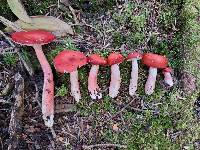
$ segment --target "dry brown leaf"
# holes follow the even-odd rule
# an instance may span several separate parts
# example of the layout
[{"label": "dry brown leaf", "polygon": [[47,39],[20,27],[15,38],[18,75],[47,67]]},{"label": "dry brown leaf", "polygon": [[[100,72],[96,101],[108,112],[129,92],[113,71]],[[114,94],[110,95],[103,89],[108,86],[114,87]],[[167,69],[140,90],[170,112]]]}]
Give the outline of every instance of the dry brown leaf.
[{"label": "dry brown leaf", "polygon": [[[32,22],[30,23],[23,22],[22,20],[17,20],[15,23],[23,29],[26,30],[33,30],[37,29],[46,30],[52,32],[58,37],[67,36],[65,35],[69,34],[73,35],[74,33],[72,27],[65,22],[57,18],[50,16],[31,16],[32,20]],[[12,30],[13,29],[9,28],[4,29],[8,32],[12,32]]]},{"label": "dry brown leaf", "polygon": [[31,23],[32,20],[31,19],[28,15],[25,9],[24,8],[24,7],[21,2],[20,0],[7,0],[7,2],[10,8],[15,15],[21,20],[28,23]]}]

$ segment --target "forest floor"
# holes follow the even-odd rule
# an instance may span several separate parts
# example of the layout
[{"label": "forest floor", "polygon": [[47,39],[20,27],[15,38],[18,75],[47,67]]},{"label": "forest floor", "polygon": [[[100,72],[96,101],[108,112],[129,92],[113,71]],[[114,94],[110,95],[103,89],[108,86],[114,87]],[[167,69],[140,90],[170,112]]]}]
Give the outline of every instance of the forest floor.
[{"label": "forest floor", "polygon": [[[24,150],[28,149],[33,150],[38,149],[54,149],[58,150],[71,149],[77,150],[86,149],[96,149],[109,150],[120,149],[138,150],[142,149],[147,150],[155,149],[164,150],[172,150],[183,149],[187,150],[200,149],[200,128],[199,124],[200,114],[200,99],[198,99],[199,89],[199,60],[200,48],[196,46],[199,28],[199,13],[200,5],[195,5],[188,0],[187,2],[180,2],[172,1],[168,2],[144,1],[140,0],[120,2],[105,3],[105,5],[100,4],[95,0],[91,2],[87,1],[79,5],[71,4],[74,10],[69,10],[67,5],[54,3],[47,1],[38,1],[29,6],[26,0],[25,7],[30,15],[37,15],[46,14],[58,17],[72,25],[76,35],[61,38],[50,44],[43,47],[47,57],[52,66],[55,83],[55,122],[53,128],[49,129],[45,126],[42,118],[41,105],[41,94],[43,82],[43,74],[39,64],[32,48],[18,45],[11,47],[10,43],[2,36],[0,40],[0,49],[12,48],[13,52],[6,53],[0,56],[0,149],[7,149],[13,141],[18,141],[17,149]],[[103,96],[101,100],[94,101],[90,98],[87,86],[87,78],[91,67],[89,64],[79,69],[79,78],[82,97],[80,102],[76,103],[70,93],[69,75],[56,73],[52,61],[55,56],[64,49],[80,50],[85,54],[98,53],[103,56],[108,56],[109,52],[116,51],[121,52],[125,57],[130,51],[152,52],[164,55],[169,58],[170,65],[173,69],[173,74],[174,86],[170,88],[164,84],[162,70],[158,71],[156,86],[155,92],[150,96],[146,95],[144,91],[144,87],[148,74],[148,68],[139,62],[139,78],[138,89],[135,96],[129,96],[128,92],[131,69],[131,62],[126,61],[120,64],[120,68],[122,80],[119,95],[114,100],[108,96],[108,90],[110,79],[110,66],[100,67],[98,80]],[[13,135],[10,131],[12,112],[16,105],[16,98],[24,92],[24,104],[21,119],[21,127],[16,131],[17,135]],[[8,37],[10,33],[5,33]],[[33,70],[33,75],[30,75]]]}]

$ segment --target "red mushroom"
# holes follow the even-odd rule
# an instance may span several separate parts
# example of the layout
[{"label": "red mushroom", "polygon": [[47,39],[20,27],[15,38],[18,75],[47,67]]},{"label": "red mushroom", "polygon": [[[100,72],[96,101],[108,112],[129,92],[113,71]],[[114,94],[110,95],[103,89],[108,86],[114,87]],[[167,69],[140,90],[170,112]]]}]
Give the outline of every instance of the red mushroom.
[{"label": "red mushroom", "polygon": [[97,78],[99,67],[99,65],[105,65],[107,64],[107,60],[105,58],[101,57],[97,54],[93,54],[88,57],[88,62],[92,64],[92,66],[89,74],[88,81],[88,89],[90,93],[91,98],[94,99],[101,99],[102,97],[102,93],[101,95],[100,90],[97,82]]},{"label": "red mushroom", "polygon": [[81,100],[80,88],[79,90],[78,73],[77,68],[79,68],[87,64],[87,60],[86,56],[82,53],[78,51],[66,50],[65,50],[61,52],[54,58],[54,65],[56,70],[61,73],[70,73],[71,92],[71,93],[73,97],[74,97],[76,102],[79,102],[80,98]]},{"label": "red mushroom", "polygon": [[172,69],[170,67],[166,67],[168,68],[163,69],[164,79],[165,83],[171,87],[173,86],[173,80],[171,75]]},{"label": "red mushroom", "polygon": [[131,78],[129,86],[129,93],[132,97],[134,95],[136,90],[137,90],[138,76],[138,62],[136,62],[142,58],[142,54],[138,52],[133,52],[131,53],[127,56],[127,60],[131,60],[132,61],[132,65]]},{"label": "red mushroom", "polygon": [[31,46],[35,49],[36,55],[41,65],[44,75],[44,81],[42,97],[42,108],[43,118],[46,126],[51,127],[53,126],[54,110],[54,84],[52,71],[50,66],[42,50],[42,45],[49,43],[55,39],[55,36],[52,34],[46,31],[40,30],[33,30],[31,31],[24,31],[16,32],[12,34],[12,40],[17,43],[23,45]]},{"label": "red mushroom", "polygon": [[156,79],[157,73],[157,68],[166,68],[168,64],[168,59],[165,57],[161,55],[150,53],[146,53],[148,54],[143,54],[142,62],[148,66],[150,67],[149,70],[149,75],[147,81],[145,85],[145,93],[149,95],[150,95],[154,92]]},{"label": "red mushroom", "polygon": [[109,90],[109,96],[113,98],[115,98],[119,92],[120,85],[121,81],[120,72],[119,65],[122,61],[123,63],[124,58],[121,54],[117,53],[111,53],[108,57],[108,65],[112,66],[111,67],[111,78]]}]

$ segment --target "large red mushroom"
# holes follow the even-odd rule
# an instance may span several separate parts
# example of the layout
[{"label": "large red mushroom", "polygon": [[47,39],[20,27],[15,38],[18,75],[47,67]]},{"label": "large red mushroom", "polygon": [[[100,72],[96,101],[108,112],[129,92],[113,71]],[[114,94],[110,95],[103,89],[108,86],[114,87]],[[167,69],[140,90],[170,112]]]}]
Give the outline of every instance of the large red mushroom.
[{"label": "large red mushroom", "polygon": [[96,99],[101,99],[102,97],[102,93],[101,93],[97,82],[97,78],[99,67],[99,65],[106,65],[107,63],[107,59],[106,59],[102,57],[97,54],[93,54],[88,57],[88,62],[92,64],[92,67],[91,67],[88,79],[88,89],[90,93],[91,98],[95,100]]},{"label": "large red mushroom", "polygon": [[50,66],[42,50],[42,45],[52,42],[55,38],[56,37],[52,34],[46,31],[40,30],[33,30],[31,31],[22,31],[13,33],[12,36],[11,35],[13,41],[21,45],[24,45],[31,46],[35,49],[36,55],[39,61],[43,71],[44,75],[44,81],[42,97],[42,108],[43,118],[46,126],[51,127],[53,126],[54,110],[54,84],[52,71]]},{"label": "large red mushroom", "polygon": [[137,89],[138,77],[138,62],[136,62],[142,58],[142,54],[138,52],[133,52],[129,54],[126,59],[129,60],[133,61],[132,62],[132,66],[131,77],[129,87],[129,93],[132,97],[134,95]]},{"label": "large red mushroom", "polygon": [[108,57],[108,65],[112,66],[111,67],[111,78],[109,90],[109,96],[113,98],[114,98],[118,95],[120,87],[121,80],[120,73],[119,64],[123,62],[124,58],[120,53],[114,52],[116,53],[111,53]]},{"label": "large red mushroom", "polygon": [[69,50],[65,50],[61,52],[54,58],[54,65],[56,70],[61,73],[70,73],[71,92],[71,93],[73,97],[74,97],[76,102],[79,102],[80,98],[81,100],[81,95],[79,87],[78,77],[78,73],[77,68],[79,68],[87,64],[87,59],[85,55],[82,52],[78,51]]},{"label": "large red mushroom", "polygon": [[157,74],[157,70],[158,68],[161,69],[166,68],[168,64],[168,59],[165,57],[161,55],[150,53],[145,53],[147,54],[143,54],[142,62],[146,65],[150,67],[149,70],[149,75],[147,81],[145,85],[145,92],[147,95],[151,95],[154,92],[156,79]]}]

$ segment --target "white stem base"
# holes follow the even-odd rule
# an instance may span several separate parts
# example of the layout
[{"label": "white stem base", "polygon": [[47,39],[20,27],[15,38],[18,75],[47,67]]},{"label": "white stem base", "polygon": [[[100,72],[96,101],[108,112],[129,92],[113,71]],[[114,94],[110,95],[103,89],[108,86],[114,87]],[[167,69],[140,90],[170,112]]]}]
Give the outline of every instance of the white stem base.
[{"label": "white stem base", "polygon": [[133,58],[135,59],[132,59],[132,66],[131,77],[129,87],[129,93],[132,97],[134,95],[137,89],[138,79],[138,64],[137,59]]},{"label": "white stem base", "polygon": [[102,94],[98,91],[100,91],[97,81],[97,77],[99,68],[99,65],[92,65],[92,67],[91,67],[88,79],[88,89],[90,93],[90,97],[95,100],[96,99],[100,99],[102,98]]},{"label": "white stem base", "polygon": [[79,86],[78,75],[78,71],[77,70],[75,71],[70,73],[70,77],[71,89],[71,94],[75,99],[76,102],[79,102],[81,98],[81,96]]},{"label": "white stem base", "polygon": [[168,72],[164,72],[164,79],[165,83],[171,87],[173,86],[173,80],[171,74]]},{"label": "white stem base", "polygon": [[150,95],[154,92],[156,80],[157,72],[157,68],[150,67],[149,70],[149,75],[147,81],[145,85],[145,93],[148,95]]},{"label": "white stem base", "polygon": [[111,67],[111,80],[109,90],[109,96],[112,98],[114,98],[118,95],[120,87],[121,80],[120,73],[119,65],[117,64],[113,65]]}]

